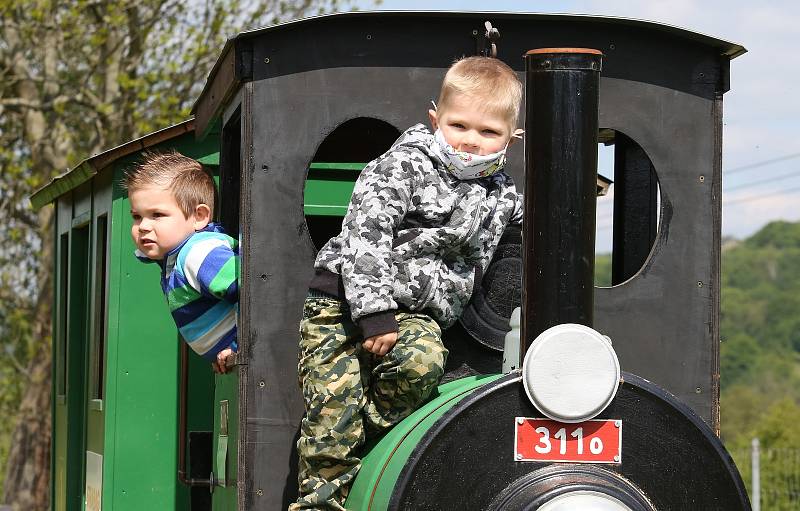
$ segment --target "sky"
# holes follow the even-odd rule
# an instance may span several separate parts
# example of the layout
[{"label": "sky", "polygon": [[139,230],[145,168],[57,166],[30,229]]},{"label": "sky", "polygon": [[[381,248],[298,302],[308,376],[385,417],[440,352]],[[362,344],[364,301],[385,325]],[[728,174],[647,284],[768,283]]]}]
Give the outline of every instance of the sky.
[{"label": "sky", "polygon": [[[495,0],[491,2],[471,0],[385,0],[378,6],[364,0],[357,3],[361,10],[432,10],[479,11],[501,11],[588,14],[642,19],[676,26],[742,45],[749,51],[731,62],[731,90],[723,97],[723,235],[744,239],[772,220],[800,221],[800,74],[800,0],[764,0],[760,2],[740,0],[671,0],[625,1],[619,0],[545,1]],[[610,229],[598,230],[598,251],[610,251]],[[598,226],[608,225],[603,210],[601,205],[598,211]],[[601,152],[600,167],[605,157]]]}]

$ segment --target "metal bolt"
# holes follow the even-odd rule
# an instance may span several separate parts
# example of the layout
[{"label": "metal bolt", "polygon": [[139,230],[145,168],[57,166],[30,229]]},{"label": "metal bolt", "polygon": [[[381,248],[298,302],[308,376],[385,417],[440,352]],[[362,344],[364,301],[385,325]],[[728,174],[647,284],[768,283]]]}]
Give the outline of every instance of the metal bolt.
[{"label": "metal bolt", "polygon": [[261,274],[260,277],[262,280],[266,281],[267,279],[267,274]]},{"label": "metal bolt", "polygon": [[257,489],[256,491],[256,495],[261,496],[263,495],[263,490],[261,489]]},{"label": "metal bolt", "polygon": [[620,426],[621,428],[621,420],[615,420],[615,427],[619,428]]},{"label": "metal bolt", "polygon": [[262,171],[267,172],[269,170],[269,166],[266,164],[262,164]]},{"label": "metal bolt", "polygon": [[703,286],[703,282],[702,281],[698,281],[697,283],[697,287],[700,288],[704,287]]},{"label": "metal bolt", "polygon": [[265,381],[262,380],[258,382],[260,383],[258,384],[260,388],[264,388],[265,386]]},{"label": "metal bolt", "polygon": [[524,419],[520,417],[518,418],[517,419],[517,423],[521,425],[524,423]]},{"label": "metal bolt", "polygon": [[702,175],[700,177],[699,175],[699,180],[702,184],[705,180],[705,177]]},{"label": "metal bolt", "polygon": [[621,461],[620,460],[620,456],[619,455],[615,455],[614,457],[614,461],[617,462]]},{"label": "metal bolt", "polygon": [[700,387],[696,387],[695,391],[698,395],[699,394],[701,393],[701,389]]},{"label": "metal bolt", "polygon": [[516,458],[517,460],[521,460],[523,458],[522,454],[516,454]]}]

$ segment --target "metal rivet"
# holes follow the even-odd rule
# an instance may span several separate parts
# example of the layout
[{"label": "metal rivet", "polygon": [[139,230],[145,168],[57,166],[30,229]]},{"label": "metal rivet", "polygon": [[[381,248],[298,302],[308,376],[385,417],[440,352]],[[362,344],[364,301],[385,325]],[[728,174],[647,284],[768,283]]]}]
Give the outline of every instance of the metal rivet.
[{"label": "metal rivet", "polygon": [[521,425],[524,423],[524,419],[520,417],[521,418],[517,418],[517,423]]},{"label": "metal rivet", "polygon": [[265,382],[262,380],[258,382],[260,383],[258,384],[260,388],[264,388],[265,386]]},{"label": "metal rivet", "polygon": [[516,454],[516,458],[517,460],[521,460],[523,458],[522,454]]},{"label": "metal rivet", "polygon": [[267,164],[263,164],[261,168],[262,168],[262,171],[267,172],[269,170],[269,166]]},{"label": "metal rivet", "polygon": [[542,68],[543,66],[546,70],[547,69],[551,68],[552,64],[553,63],[549,60],[544,60],[542,63]]},{"label": "metal rivet", "polygon": [[609,46],[610,50],[615,50],[615,48],[616,48],[614,43],[611,43]]},{"label": "metal rivet", "polygon": [[699,180],[701,183],[705,181],[705,178],[702,174],[700,177],[699,175]]},{"label": "metal rivet", "polygon": [[703,286],[703,282],[702,281],[698,281],[697,283],[697,287],[700,288],[704,287]]},{"label": "metal rivet", "polygon": [[261,273],[260,278],[263,280],[267,280],[267,274],[262,274]]},{"label": "metal rivet", "polygon": [[472,33],[473,36],[477,36],[478,34],[478,30],[473,30]]},{"label": "metal rivet", "polygon": [[702,78],[706,75],[702,72],[700,74],[699,72],[699,77]]},{"label": "metal rivet", "polygon": [[618,428],[621,427],[621,420],[615,420],[614,424],[616,425],[614,426]]},{"label": "metal rivet", "polygon": [[263,495],[263,490],[261,489],[257,489],[256,491],[256,495],[261,496]]},{"label": "metal rivet", "polygon": [[271,58],[267,57],[264,60],[265,65],[270,63],[270,59]]},{"label": "metal rivet", "polygon": [[695,390],[696,393],[699,394],[701,393],[701,388],[699,387],[698,386]]},{"label": "metal rivet", "polygon": [[372,38],[371,34],[367,34],[366,38],[368,39],[366,40],[371,40]]},{"label": "metal rivet", "polygon": [[620,460],[620,456],[619,455],[615,455],[614,457],[614,461],[617,462],[621,461]]}]

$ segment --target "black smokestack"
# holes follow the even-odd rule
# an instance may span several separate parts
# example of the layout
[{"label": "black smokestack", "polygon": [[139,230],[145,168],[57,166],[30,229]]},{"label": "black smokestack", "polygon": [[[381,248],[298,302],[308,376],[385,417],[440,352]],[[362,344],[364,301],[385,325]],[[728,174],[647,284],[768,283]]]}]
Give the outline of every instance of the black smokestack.
[{"label": "black smokestack", "polygon": [[556,324],[575,323],[593,326],[593,308],[599,82],[603,54],[598,50],[579,48],[548,48],[529,51],[526,55],[525,213],[523,243],[524,262],[522,316],[521,355],[541,332]]}]

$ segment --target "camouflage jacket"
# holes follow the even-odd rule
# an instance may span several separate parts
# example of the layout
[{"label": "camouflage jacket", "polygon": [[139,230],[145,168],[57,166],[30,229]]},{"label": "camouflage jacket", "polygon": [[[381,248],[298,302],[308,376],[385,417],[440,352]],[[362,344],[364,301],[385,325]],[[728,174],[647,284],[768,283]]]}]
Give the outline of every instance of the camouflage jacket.
[{"label": "camouflage jacket", "polygon": [[423,124],[408,128],[386,153],[369,163],[359,176],[339,235],[328,241],[319,252],[315,264],[318,274],[330,272],[339,276],[354,321],[360,323],[364,337],[393,330],[385,323],[394,321],[394,312],[399,306],[432,315],[445,329],[457,320],[470,298],[476,281],[487,267],[507,224],[521,222],[523,213],[522,200],[509,176],[501,172],[489,178],[461,181],[448,172],[429,148],[434,142],[433,136]]}]

